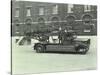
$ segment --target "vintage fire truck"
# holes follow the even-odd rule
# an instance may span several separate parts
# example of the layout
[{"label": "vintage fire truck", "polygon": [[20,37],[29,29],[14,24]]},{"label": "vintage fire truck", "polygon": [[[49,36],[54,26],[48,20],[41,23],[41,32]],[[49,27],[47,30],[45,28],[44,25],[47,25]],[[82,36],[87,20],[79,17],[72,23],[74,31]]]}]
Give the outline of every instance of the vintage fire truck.
[{"label": "vintage fire truck", "polygon": [[[35,43],[34,47],[34,51],[35,49],[37,53],[42,53],[50,51],[49,52],[51,51],[52,52],[64,52],[77,53],[86,54],[87,53],[89,49],[90,43],[91,40],[89,39],[82,40],[85,38],[79,39],[78,40],[76,33],[73,31],[68,31],[64,30],[66,31],[53,31],[50,33],[46,35],[47,34],[42,34],[39,36],[38,37],[39,43]],[[52,39],[52,43],[51,41]]]}]

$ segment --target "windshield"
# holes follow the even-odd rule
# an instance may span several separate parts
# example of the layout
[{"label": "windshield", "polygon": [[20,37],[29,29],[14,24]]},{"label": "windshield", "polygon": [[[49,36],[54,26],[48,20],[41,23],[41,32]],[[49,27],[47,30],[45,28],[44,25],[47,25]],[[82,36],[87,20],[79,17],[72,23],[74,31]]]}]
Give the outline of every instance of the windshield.
[{"label": "windshield", "polygon": [[59,41],[58,36],[50,36],[49,42],[52,43],[56,44],[60,42]]}]

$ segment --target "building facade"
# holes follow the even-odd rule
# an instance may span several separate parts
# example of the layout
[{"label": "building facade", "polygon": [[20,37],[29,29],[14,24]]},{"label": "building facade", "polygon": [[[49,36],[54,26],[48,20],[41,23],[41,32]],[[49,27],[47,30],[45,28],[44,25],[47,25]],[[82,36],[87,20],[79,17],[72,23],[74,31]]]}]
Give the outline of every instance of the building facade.
[{"label": "building facade", "polygon": [[12,36],[22,36],[27,32],[42,31],[46,31],[54,29],[59,29],[59,27],[63,28],[67,27],[68,28],[72,28],[78,33],[76,34],[83,35],[97,35],[97,6],[93,5],[84,5],[68,4],[52,3],[38,2],[22,1],[12,1],[12,19],[11,24],[12,32]]}]

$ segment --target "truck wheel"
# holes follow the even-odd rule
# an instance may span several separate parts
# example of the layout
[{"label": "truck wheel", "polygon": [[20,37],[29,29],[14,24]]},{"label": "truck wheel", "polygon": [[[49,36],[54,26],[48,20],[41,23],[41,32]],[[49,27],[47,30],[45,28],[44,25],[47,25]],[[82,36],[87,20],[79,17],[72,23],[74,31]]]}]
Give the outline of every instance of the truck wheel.
[{"label": "truck wheel", "polygon": [[84,54],[86,54],[87,51],[86,48],[80,48],[79,51],[79,53]]},{"label": "truck wheel", "polygon": [[86,54],[86,53],[88,50],[89,49],[84,46],[80,46],[77,48],[77,52],[82,54]]},{"label": "truck wheel", "polygon": [[37,45],[36,48],[36,52],[39,53],[43,52],[44,50],[44,46],[42,45]]}]

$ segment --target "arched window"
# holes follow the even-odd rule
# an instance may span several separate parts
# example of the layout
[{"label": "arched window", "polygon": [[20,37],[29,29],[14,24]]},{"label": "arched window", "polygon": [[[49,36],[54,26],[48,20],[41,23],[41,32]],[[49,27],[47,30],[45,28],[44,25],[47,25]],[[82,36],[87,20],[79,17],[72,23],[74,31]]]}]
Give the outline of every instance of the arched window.
[{"label": "arched window", "polygon": [[84,24],[90,24],[92,19],[93,18],[89,15],[84,15],[82,18]]},{"label": "arched window", "polygon": [[73,16],[68,16],[67,15],[66,20],[69,25],[71,25],[75,23],[75,17]]},{"label": "arched window", "polygon": [[59,21],[58,17],[54,17],[51,19],[52,23],[53,28],[54,27],[59,26]]},{"label": "arched window", "polygon": [[20,23],[19,22],[19,19],[17,19],[13,22],[16,24]]},{"label": "arched window", "polygon": [[45,20],[43,18],[39,18],[38,20],[38,24],[41,25],[45,25]]},{"label": "arched window", "polygon": [[25,23],[26,21],[26,24],[32,24],[32,20],[30,19],[26,19]]}]

